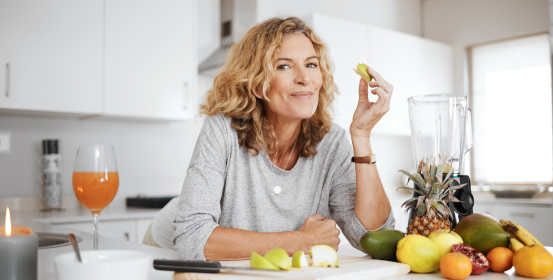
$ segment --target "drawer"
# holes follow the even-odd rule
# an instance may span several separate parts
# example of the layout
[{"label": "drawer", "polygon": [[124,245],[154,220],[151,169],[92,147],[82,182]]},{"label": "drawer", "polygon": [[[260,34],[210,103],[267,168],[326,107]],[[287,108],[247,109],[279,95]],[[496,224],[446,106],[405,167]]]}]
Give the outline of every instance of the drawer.
[{"label": "drawer", "polygon": [[[100,236],[104,236],[118,239],[133,242],[137,242],[136,231],[136,220],[118,220],[102,221],[100,218],[98,233]],[[55,224],[55,226],[61,226],[65,228],[73,229],[88,233],[93,234],[93,226],[92,221],[84,223],[83,222],[75,223],[67,223]]]},{"label": "drawer", "polygon": [[551,207],[545,207],[502,205],[495,205],[493,211],[498,214],[496,218],[512,221],[524,227],[537,238],[546,246],[553,246],[553,211]]}]

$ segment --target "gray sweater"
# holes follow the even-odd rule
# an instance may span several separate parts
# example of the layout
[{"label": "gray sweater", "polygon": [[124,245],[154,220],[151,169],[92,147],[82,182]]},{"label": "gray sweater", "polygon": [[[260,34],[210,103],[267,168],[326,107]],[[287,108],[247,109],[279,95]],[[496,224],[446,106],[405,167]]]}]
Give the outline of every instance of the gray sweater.
[{"label": "gray sweater", "polygon": [[[214,228],[218,226],[261,232],[278,232],[299,230],[308,216],[318,214],[335,220],[352,246],[362,251],[359,241],[366,230],[354,213],[356,190],[356,181],[355,166],[350,160],[353,155],[352,147],[345,135],[345,130],[335,124],[317,146],[317,155],[307,158],[300,157],[291,171],[284,171],[273,164],[266,153],[260,151],[259,156],[252,156],[245,147],[239,147],[236,131],[231,126],[230,119],[219,115],[206,117],[195,147],[182,190],[177,208],[177,216],[173,223],[175,230],[172,239],[180,258],[187,260],[205,260],[204,247]],[[395,223],[392,212],[382,227],[393,228]],[[279,194],[273,189],[278,185],[281,190]]]}]

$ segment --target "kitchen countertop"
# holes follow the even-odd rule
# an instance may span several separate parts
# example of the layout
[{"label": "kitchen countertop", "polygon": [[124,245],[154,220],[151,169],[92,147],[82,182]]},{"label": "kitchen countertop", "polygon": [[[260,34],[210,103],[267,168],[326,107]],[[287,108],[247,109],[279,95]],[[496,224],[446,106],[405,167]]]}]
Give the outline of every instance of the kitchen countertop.
[{"label": "kitchen countertop", "polygon": [[[72,233],[83,238],[79,244],[80,250],[92,250],[93,245],[92,241],[93,237],[92,233],[78,231],[71,229],[66,229],[61,226],[53,226],[57,223],[88,221],[93,221],[89,211],[84,209],[73,209],[61,212],[16,211],[11,213],[12,220],[12,224],[26,226],[31,228],[36,232],[56,233],[65,234]],[[154,259],[158,258],[179,259],[176,251],[154,247],[137,243],[129,242],[113,238],[99,236],[99,249],[104,250],[135,250],[151,253]],[[54,262],[54,258],[58,255],[74,251],[71,246],[43,249],[38,250],[38,280],[57,280]],[[160,209],[150,209],[118,207],[108,207],[100,216],[100,227],[103,220],[131,219],[136,218],[153,218]],[[148,279],[153,280],[157,280],[172,279],[173,272],[161,271],[155,270],[151,268]],[[5,217],[5,212],[1,212],[0,217]]]},{"label": "kitchen countertop", "polygon": [[553,198],[497,198],[493,196],[485,195],[473,194],[476,203],[489,203],[512,204],[525,204],[529,205],[542,206],[551,207],[553,203]]},{"label": "kitchen countertop", "polygon": [[[81,250],[92,250],[92,233],[82,232],[57,226],[54,227],[50,224],[79,221],[84,221],[91,220],[90,213],[85,209],[61,212],[50,212],[46,213],[37,211],[29,212],[20,211],[12,212],[12,223],[18,225],[23,225],[31,228],[36,232],[62,233],[60,234],[74,233],[84,239],[79,244]],[[178,254],[174,251],[120,240],[112,238],[99,236],[99,249],[105,249],[134,250],[148,252],[155,258],[178,259]],[[58,255],[74,251],[71,246],[64,246],[55,248],[38,250],[38,272],[40,280],[57,280],[54,263],[54,258]],[[156,209],[149,209],[118,207],[109,208],[102,213],[100,220],[100,226],[102,220],[111,220],[135,218],[153,218],[158,210]],[[499,273],[487,272],[480,276],[472,276],[466,279],[529,279],[516,275],[514,268],[504,273]],[[428,274],[419,274],[413,273],[393,279],[402,280],[445,279],[439,271]],[[341,244],[338,255],[355,256],[361,257],[366,255],[355,249],[350,244]],[[148,279],[153,280],[171,280],[173,273],[165,271],[158,271],[151,268]],[[553,274],[552,274],[543,279],[553,279]],[[223,262],[223,265],[232,265],[232,262]],[[548,250],[553,254],[553,247],[547,247]],[[3,212],[0,217],[6,216]]]}]

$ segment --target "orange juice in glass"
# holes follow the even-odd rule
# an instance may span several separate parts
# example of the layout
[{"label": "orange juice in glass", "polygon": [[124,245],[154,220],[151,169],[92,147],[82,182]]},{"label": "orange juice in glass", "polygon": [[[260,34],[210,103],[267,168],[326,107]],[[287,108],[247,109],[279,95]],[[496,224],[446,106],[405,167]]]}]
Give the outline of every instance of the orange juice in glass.
[{"label": "orange juice in glass", "polygon": [[81,146],[78,150],[73,175],[73,189],[78,199],[84,207],[91,211],[93,216],[94,230],[94,250],[98,250],[98,221],[101,211],[111,203],[117,193],[119,183],[119,179],[113,146],[93,145],[91,146]]}]

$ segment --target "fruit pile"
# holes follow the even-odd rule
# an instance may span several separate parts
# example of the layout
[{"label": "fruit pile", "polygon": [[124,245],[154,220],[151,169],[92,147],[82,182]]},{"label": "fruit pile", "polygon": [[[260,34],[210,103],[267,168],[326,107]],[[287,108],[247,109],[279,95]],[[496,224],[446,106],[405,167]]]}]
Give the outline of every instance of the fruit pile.
[{"label": "fruit pile", "polygon": [[[463,279],[471,275],[481,274],[490,269],[495,272],[503,273],[514,266],[516,273],[522,276],[534,278],[545,277],[553,272],[553,257],[533,235],[521,226],[509,221],[500,220],[499,222],[489,215],[481,214],[473,214],[461,219],[452,232],[449,219],[452,215],[447,202],[461,202],[453,196],[454,191],[462,187],[458,178],[453,178],[451,165],[440,158],[438,164],[421,161],[415,174],[410,174],[406,171],[400,170],[416,183],[418,188],[400,187],[420,194],[402,204],[409,210],[413,209],[415,216],[409,223],[406,237],[401,231],[381,229],[366,233],[360,240],[361,246],[372,258],[399,262],[409,264],[412,272],[427,273],[439,270],[447,279]],[[456,187],[450,183],[457,181]]]},{"label": "fruit pile", "polygon": [[[255,252],[252,253],[250,260],[250,267],[254,269],[267,270],[289,270],[293,267],[302,268],[308,267],[309,263],[303,251],[300,251],[293,253],[292,260],[285,250],[281,248],[274,248],[262,256]],[[311,248],[309,255],[312,259],[312,267],[339,267],[338,256],[335,250],[331,247],[327,245],[316,245]]]}]

